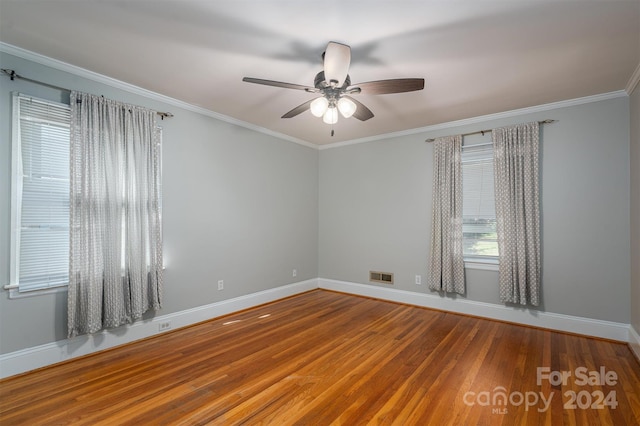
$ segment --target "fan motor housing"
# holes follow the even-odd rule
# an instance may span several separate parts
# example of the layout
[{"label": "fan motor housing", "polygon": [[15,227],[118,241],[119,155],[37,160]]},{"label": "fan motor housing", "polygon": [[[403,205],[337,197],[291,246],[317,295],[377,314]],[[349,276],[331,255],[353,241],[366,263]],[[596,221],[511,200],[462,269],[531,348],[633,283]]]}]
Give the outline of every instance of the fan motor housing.
[{"label": "fan motor housing", "polygon": [[[330,86],[326,83],[324,72],[325,71],[321,71],[315,76],[314,83],[314,87],[321,90],[326,88]],[[346,88],[351,85],[350,77],[351,76],[347,75],[343,84],[341,87],[342,89]]]}]

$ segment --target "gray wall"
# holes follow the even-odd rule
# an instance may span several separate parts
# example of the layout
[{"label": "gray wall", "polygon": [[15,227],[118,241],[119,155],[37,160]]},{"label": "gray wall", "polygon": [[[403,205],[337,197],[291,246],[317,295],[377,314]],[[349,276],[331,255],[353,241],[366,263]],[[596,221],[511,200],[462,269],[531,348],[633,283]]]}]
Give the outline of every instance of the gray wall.
[{"label": "gray wall", "polygon": [[630,97],[631,139],[630,161],[631,165],[631,299],[631,323],[637,333],[640,333],[640,84],[637,84]]},{"label": "gray wall", "polygon": [[[396,288],[417,292],[429,292],[427,285],[415,286],[414,275],[426,276],[431,213],[431,145],[424,142],[425,138],[548,118],[560,121],[542,128],[543,307],[546,311],[633,324],[640,331],[640,274],[638,270],[640,218],[640,122],[639,89],[628,99],[624,97],[517,117],[318,151],[131,93],[0,52],[0,66],[40,80],[176,114],[175,118],[160,122],[164,129],[164,162],[165,302],[162,315],[294,282],[319,277],[367,284],[369,269],[395,272]],[[6,291],[0,293],[0,354],[66,338],[66,292],[11,300]],[[9,281],[10,183],[10,91],[16,91],[65,102],[64,93],[21,81],[12,82],[4,77],[0,79],[0,285]],[[467,299],[498,304],[497,272],[467,269]],[[216,291],[217,279],[225,279],[225,291]],[[629,246],[635,263],[631,273]],[[296,279],[291,276],[292,268],[299,270]]]},{"label": "gray wall", "polygon": [[[455,128],[321,150],[320,159],[319,275],[323,278],[368,284],[368,270],[378,270],[395,273],[395,288],[417,292],[429,292],[426,282],[431,217],[432,147],[423,141],[427,138],[549,118],[560,121],[542,127],[541,157],[543,273],[542,310],[557,313],[625,323],[629,323],[630,266],[629,251],[630,238],[629,169],[629,101],[626,96],[602,101]],[[497,272],[467,269],[467,299],[499,304]],[[417,274],[423,276],[423,286],[415,286],[414,279]]]},{"label": "gray wall", "polygon": [[[145,97],[88,80],[0,52],[0,67],[16,70],[20,74],[56,85],[89,92],[175,114],[174,118],[159,122],[163,128],[163,201],[165,270],[164,307],[158,314],[162,315],[317,277],[318,193],[318,154],[317,150],[233,125]],[[66,292],[9,300],[7,291],[1,291],[0,299],[0,353],[6,353],[66,338]],[[0,80],[0,286],[9,283],[9,238],[10,232],[11,90],[58,101],[68,101],[68,95],[23,81],[11,81],[3,76]],[[217,291],[218,279],[224,279],[225,290]],[[297,278],[292,277],[292,268],[298,269]]]}]

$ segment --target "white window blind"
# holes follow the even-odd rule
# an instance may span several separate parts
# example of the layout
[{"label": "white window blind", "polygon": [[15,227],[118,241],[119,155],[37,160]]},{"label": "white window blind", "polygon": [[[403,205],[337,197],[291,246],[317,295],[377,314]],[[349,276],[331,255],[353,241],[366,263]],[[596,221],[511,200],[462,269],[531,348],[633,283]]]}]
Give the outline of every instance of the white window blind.
[{"label": "white window blind", "polygon": [[494,189],[493,150],[492,144],[482,144],[478,146],[471,145],[463,147],[462,158],[463,190],[463,222],[464,256],[469,257],[498,258]]},{"label": "white window blind", "polygon": [[11,283],[22,292],[52,288],[68,284],[69,254],[69,170],[70,106],[38,99],[15,93],[13,100],[13,130],[12,245]]}]

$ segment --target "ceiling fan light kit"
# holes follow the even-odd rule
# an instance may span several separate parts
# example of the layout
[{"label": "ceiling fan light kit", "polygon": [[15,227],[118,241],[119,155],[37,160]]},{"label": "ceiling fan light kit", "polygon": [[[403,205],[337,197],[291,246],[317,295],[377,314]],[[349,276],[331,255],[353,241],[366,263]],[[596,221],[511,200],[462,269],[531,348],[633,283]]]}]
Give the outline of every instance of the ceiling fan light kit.
[{"label": "ceiling fan light kit", "polygon": [[333,107],[329,107],[326,111],[323,116],[323,121],[327,124],[333,124],[337,123],[338,119],[338,112],[335,106]]},{"label": "ceiling fan light kit", "polygon": [[316,117],[323,117],[329,106],[329,101],[324,97],[318,97],[311,102],[310,106],[310,110],[312,114]]},{"label": "ceiling fan light kit", "polygon": [[325,97],[318,97],[311,102],[310,106],[310,110],[313,115],[317,117],[323,117],[325,123],[330,124],[335,124],[338,118],[336,108],[344,118],[348,118],[354,115],[357,108],[356,104],[351,100],[345,97],[340,98],[337,103],[334,100],[330,101]]},{"label": "ceiling fan light kit", "polygon": [[292,118],[309,109],[315,117],[322,117],[324,123],[334,125],[338,120],[338,110],[345,119],[352,116],[361,121],[366,121],[374,116],[373,112],[362,103],[353,99],[348,95],[367,94],[385,94],[400,93],[420,90],[424,89],[424,78],[409,78],[373,81],[355,85],[351,85],[351,80],[348,74],[351,58],[351,48],[347,45],[335,42],[329,42],[323,56],[323,70],[317,74],[314,80],[314,87],[248,77],[244,77],[243,81],[252,83],[305,91],[322,95],[298,106],[283,115],[282,118]]},{"label": "ceiling fan light kit", "polygon": [[343,97],[338,100],[337,106],[341,114],[345,118],[350,118],[355,112],[357,108],[356,104],[348,98]]}]

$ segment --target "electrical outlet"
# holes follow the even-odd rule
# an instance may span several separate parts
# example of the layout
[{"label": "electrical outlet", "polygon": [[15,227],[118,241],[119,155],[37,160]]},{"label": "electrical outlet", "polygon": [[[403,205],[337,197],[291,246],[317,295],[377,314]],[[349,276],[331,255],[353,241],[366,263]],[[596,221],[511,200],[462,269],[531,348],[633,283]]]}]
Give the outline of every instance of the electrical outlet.
[{"label": "electrical outlet", "polygon": [[297,277],[297,269],[293,269],[292,271],[292,275],[293,277]]},{"label": "electrical outlet", "polygon": [[171,323],[167,321],[168,322],[163,322],[158,325],[159,332],[166,331],[170,329],[171,329]]},{"label": "electrical outlet", "polygon": [[224,282],[223,280],[219,280],[218,283],[218,290],[223,290],[224,288]]},{"label": "electrical outlet", "polygon": [[421,275],[416,275],[415,278],[415,284],[417,285],[421,285]]}]

